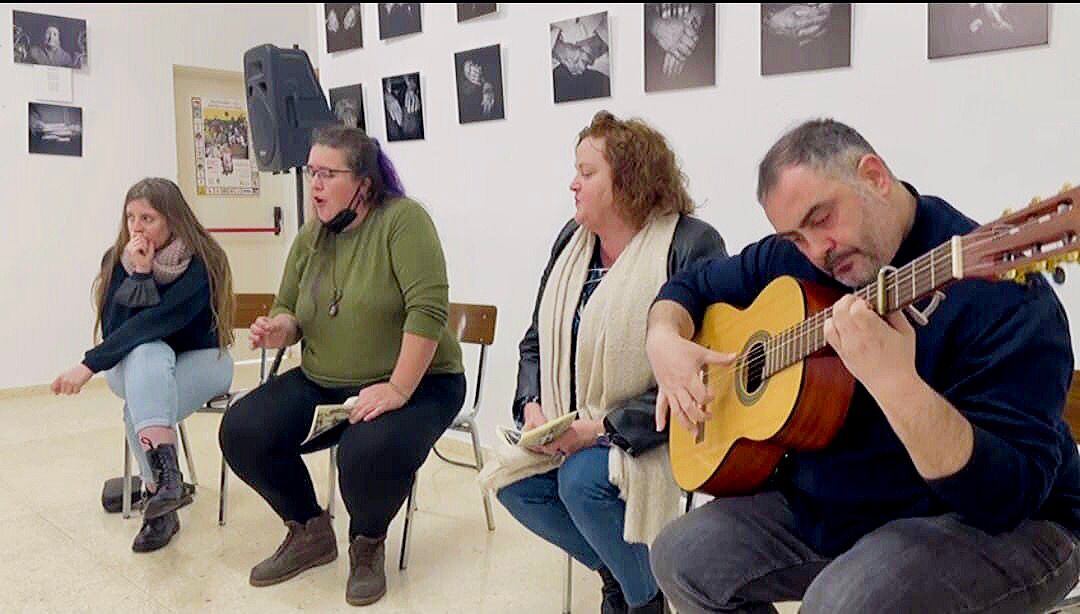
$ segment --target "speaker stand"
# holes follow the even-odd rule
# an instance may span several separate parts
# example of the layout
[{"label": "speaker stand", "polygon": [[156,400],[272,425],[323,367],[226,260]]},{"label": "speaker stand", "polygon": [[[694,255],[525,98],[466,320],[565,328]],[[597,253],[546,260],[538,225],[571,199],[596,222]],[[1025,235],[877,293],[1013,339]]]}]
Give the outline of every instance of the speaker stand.
[{"label": "speaker stand", "polygon": [[298,231],[304,226],[304,193],[303,172],[303,168],[299,166],[295,167],[296,193],[297,219]]}]

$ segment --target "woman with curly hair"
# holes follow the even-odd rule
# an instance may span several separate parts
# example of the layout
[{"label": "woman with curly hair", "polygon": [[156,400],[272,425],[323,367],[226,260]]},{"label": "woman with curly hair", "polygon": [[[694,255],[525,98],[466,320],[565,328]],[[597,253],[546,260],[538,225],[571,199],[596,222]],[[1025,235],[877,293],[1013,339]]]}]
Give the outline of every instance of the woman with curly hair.
[{"label": "woman with curly hair", "polygon": [[648,545],[664,525],[677,514],[679,491],[671,477],[664,433],[657,433],[654,424],[656,385],[645,353],[646,313],[663,282],[698,259],[724,255],[723,239],[711,225],[690,216],[695,207],[687,192],[686,181],[664,137],[639,119],[621,120],[602,110],[578,136],[575,176],[570,186],[575,198],[575,216],[559,233],[542,279],[532,323],[521,342],[518,381],[512,413],[518,425],[527,430],[575,410],[578,416],[564,435],[541,447],[526,449],[501,442],[481,478],[486,488],[497,490],[500,502],[525,526],[600,574],[603,581],[603,612],[664,612],[664,599],[649,568]]}]

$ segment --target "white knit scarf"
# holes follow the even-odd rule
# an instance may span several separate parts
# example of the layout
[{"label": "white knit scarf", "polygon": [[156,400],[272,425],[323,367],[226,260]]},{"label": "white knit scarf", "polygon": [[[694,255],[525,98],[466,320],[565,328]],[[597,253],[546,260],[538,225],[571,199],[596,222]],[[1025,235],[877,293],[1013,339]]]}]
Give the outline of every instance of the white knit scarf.
[{"label": "white knit scarf", "polygon": [[[652,220],[631,240],[593,293],[581,315],[578,335],[575,379],[579,418],[602,419],[608,412],[656,385],[644,348],[648,308],[667,277],[668,255],[678,217],[677,213]],[[556,260],[543,291],[538,316],[542,410],[549,420],[576,409],[570,406],[571,329],[597,236],[579,227]],[[609,478],[627,504],[624,540],[649,544],[664,526],[677,515],[679,491],[672,478],[666,445],[633,458],[614,446],[609,453]],[[493,460],[486,464],[480,480],[486,488],[497,489],[525,478],[544,473],[558,466],[560,459],[522,449],[497,440]]]}]

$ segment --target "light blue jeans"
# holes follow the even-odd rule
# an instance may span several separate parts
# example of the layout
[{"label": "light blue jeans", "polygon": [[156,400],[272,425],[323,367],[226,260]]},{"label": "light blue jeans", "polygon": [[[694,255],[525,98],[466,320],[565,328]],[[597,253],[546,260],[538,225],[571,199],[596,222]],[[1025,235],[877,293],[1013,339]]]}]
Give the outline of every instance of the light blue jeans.
[{"label": "light blue jeans", "polygon": [[147,483],[154,483],[152,470],[138,437],[139,431],[152,426],[173,427],[211,399],[228,391],[233,377],[233,360],[229,353],[215,348],[189,351],[176,355],[173,349],[162,340],[138,345],[114,367],[106,372],[107,383],[115,394],[124,399],[124,423],[129,444],[138,461],[143,481]]}]

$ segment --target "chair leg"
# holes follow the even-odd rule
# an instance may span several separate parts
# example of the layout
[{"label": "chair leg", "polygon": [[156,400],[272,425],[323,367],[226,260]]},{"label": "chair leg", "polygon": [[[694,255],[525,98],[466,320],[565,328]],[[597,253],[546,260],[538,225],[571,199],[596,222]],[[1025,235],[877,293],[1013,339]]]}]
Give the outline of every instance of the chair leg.
[{"label": "chair leg", "polygon": [[[468,426],[472,441],[472,445],[476,464],[478,471],[482,469],[483,465],[483,461],[476,424],[472,421],[469,421]],[[487,489],[481,489],[482,497],[487,524],[488,531],[494,531],[495,527],[494,525],[493,514],[489,493]]]},{"label": "chair leg", "polygon": [[406,505],[406,514],[403,529],[400,555],[399,560],[399,570],[406,570],[408,562],[408,557],[410,541],[410,530],[412,522],[413,513],[416,508],[416,499],[418,476],[414,476],[412,484]]},{"label": "chair leg", "polygon": [[566,571],[565,569],[565,586],[564,595],[563,614],[571,614],[572,594],[572,582],[573,558],[567,553]]},{"label": "chair leg", "polygon": [[684,513],[688,513],[693,509],[693,505],[694,491],[684,491],[686,498],[686,503]]},{"label": "chair leg", "polygon": [[329,450],[328,500],[327,507],[328,514],[333,518],[336,498],[337,458],[337,446],[332,446]]},{"label": "chair leg", "polygon": [[131,516],[131,497],[132,493],[131,474],[131,454],[130,445],[125,432],[124,441],[123,480],[122,495],[122,517],[128,520]]},{"label": "chair leg", "polygon": [[181,420],[177,425],[179,439],[183,449],[190,478],[191,485],[198,485],[195,467],[192,455],[190,449],[185,424]]},{"label": "chair leg", "polygon": [[219,526],[225,526],[226,522],[227,489],[228,481],[228,467],[223,454],[221,462],[219,492],[219,505],[218,522]]}]

